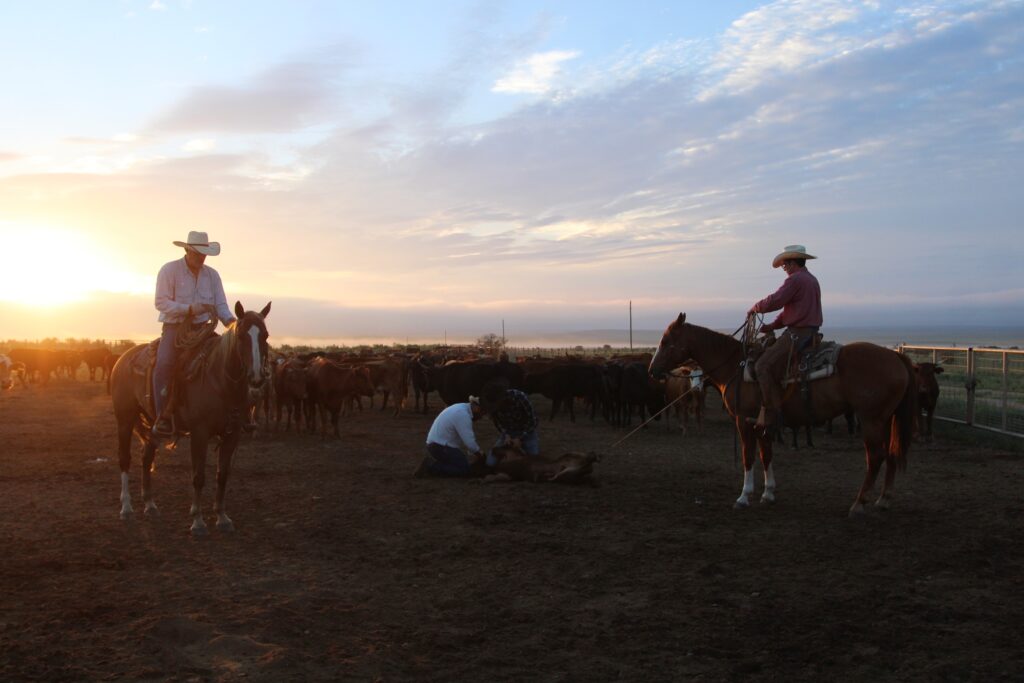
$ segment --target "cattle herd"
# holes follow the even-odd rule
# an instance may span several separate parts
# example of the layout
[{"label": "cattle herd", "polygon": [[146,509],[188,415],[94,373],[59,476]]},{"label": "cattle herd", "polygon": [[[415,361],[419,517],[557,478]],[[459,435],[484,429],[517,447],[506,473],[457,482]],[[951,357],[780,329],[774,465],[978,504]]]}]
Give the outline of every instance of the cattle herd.
[{"label": "cattle herd", "polygon": [[[583,407],[590,419],[626,427],[662,410],[668,399],[680,398],[673,406],[681,425],[687,424],[690,412],[695,414],[699,423],[704,401],[704,387],[699,381],[700,372],[693,366],[681,367],[666,380],[652,380],[647,371],[651,354],[622,355],[606,359],[568,356],[558,358],[493,356],[466,349],[394,354],[382,356],[318,351],[301,354],[274,354],[271,363],[273,378],[262,396],[253,396],[250,428],[269,428],[273,414],[275,430],[303,430],[338,435],[339,416],[361,409],[366,399],[372,409],[377,396],[381,400],[380,410],[391,410],[396,417],[407,408],[427,414],[433,394],[445,405],[466,401],[471,396],[480,396],[490,386],[512,388],[551,399],[550,420],[564,412],[575,422],[577,403]],[[410,392],[414,401],[408,407]]]},{"label": "cattle herd", "polygon": [[106,346],[80,349],[62,349],[58,350],[35,348],[13,348],[0,356],[0,366],[4,372],[4,377],[10,385],[18,383],[25,387],[30,381],[46,384],[52,379],[74,379],[83,363],[87,366],[90,380],[103,380],[108,377],[119,355],[112,352]]},{"label": "cattle herd", "polygon": [[[647,370],[651,357],[647,352],[606,357],[565,355],[557,357],[521,356],[511,361],[505,353],[498,358],[477,348],[445,347],[437,350],[380,354],[330,351],[290,352],[272,351],[269,367],[273,382],[266,382],[261,393],[251,397],[248,430],[303,431],[338,436],[340,416],[364,409],[364,400],[373,408],[379,397],[381,411],[390,408],[396,417],[406,409],[411,392],[414,410],[427,414],[432,393],[445,405],[465,401],[472,395],[480,395],[490,383],[550,398],[550,420],[564,413],[575,422],[577,407],[585,409],[587,418],[626,428],[668,408],[663,417],[669,426],[687,432],[691,414],[700,429],[707,391],[700,368],[691,363],[675,369],[664,379],[652,379]],[[0,389],[77,377],[84,364],[90,380],[106,380],[119,355],[104,346],[77,349],[13,348],[0,354]],[[930,437],[939,388],[936,376],[944,371],[940,364],[922,363],[916,366],[922,411],[919,433]]]}]

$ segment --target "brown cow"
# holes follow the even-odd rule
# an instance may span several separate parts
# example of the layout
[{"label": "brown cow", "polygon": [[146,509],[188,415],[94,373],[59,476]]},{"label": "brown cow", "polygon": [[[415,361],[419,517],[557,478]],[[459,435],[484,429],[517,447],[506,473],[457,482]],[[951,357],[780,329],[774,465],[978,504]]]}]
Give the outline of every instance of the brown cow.
[{"label": "brown cow", "polygon": [[933,419],[939,393],[939,386],[936,376],[944,372],[944,367],[933,363],[920,363],[914,365],[916,372],[920,407],[924,413],[923,417],[919,414],[919,424],[918,431],[931,441],[933,433]]},{"label": "brown cow", "polygon": [[508,445],[493,448],[492,455],[499,460],[493,467],[494,473],[484,477],[485,482],[527,481],[534,482],[555,482],[567,484],[576,484],[588,481],[594,483],[591,477],[594,463],[600,460],[599,454],[592,452],[587,453],[569,452],[553,460],[549,460],[538,456],[528,456],[521,449]]},{"label": "brown cow", "polygon": [[688,432],[689,413],[693,412],[696,419],[698,433],[702,432],[703,411],[705,400],[705,389],[703,383],[703,372],[695,366],[683,366],[670,372],[666,379],[665,390],[665,402],[672,405],[672,410],[675,414],[681,430],[684,435]]},{"label": "brown cow", "polygon": [[279,363],[274,370],[274,389],[276,400],[276,423],[275,430],[279,429],[283,411],[287,411],[286,432],[291,430],[293,415],[295,421],[296,431],[299,431],[303,409],[303,405],[308,399],[308,387],[306,375],[306,364],[298,358],[292,358]]},{"label": "brown cow", "polygon": [[340,438],[339,417],[342,406],[348,401],[359,395],[373,395],[373,389],[368,368],[346,367],[324,358],[313,360],[307,371],[307,375],[312,378],[312,383],[315,389],[315,397],[321,420],[321,436],[326,439],[327,427],[327,418],[329,414],[335,437]]},{"label": "brown cow", "polygon": [[393,395],[395,400],[393,413],[397,418],[405,407],[405,403],[408,392],[409,376],[409,361],[405,358],[397,356],[370,361],[363,363],[370,371],[371,381],[375,390],[382,394],[382,400],[381,411],[386,410],[389,398]]},{"label": "brown cow", "polygon": [[22,363],[25,369],[25,379],[29,381],[36,379],[44,384],[48,384],[51,373],[58,371],[64,360],[63,354],[60,352],[43,349],[14,348],[7,354],[13,362]]}]

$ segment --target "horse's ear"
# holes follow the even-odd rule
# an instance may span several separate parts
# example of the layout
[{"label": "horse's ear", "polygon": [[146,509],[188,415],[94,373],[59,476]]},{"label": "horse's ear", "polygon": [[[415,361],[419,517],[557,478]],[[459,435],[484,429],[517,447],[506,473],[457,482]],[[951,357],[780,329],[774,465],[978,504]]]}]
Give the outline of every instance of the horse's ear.
[{"label": "horse's ear", "polygon": [[270,311],[272,302],[268,302],[267,304],[260,312],[261,317],[266,318]]},{"label": "horse's ear", "polygon": [[240,319],[244,316],[245,312],[244,308],[240,302],[236,300],[236,304],[235,305],[234,310],[236,317]]},{"label": "horse's ear", "polygon": [[678,317],[676,323],[677,321],[677,324],[681,325],[685,323],[686,314],[682,312],[681,312]]}]

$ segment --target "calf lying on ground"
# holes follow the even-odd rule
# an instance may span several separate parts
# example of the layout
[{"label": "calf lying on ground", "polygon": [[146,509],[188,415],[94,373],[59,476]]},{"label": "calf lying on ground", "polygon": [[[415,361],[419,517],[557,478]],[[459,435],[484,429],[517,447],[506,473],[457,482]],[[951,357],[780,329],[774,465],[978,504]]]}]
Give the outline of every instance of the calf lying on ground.
[{"label": "calf lying on ground", "polygon": [[528,456],[521,450],[511,445],[493,448],[493,455],[499,460],[493,468],[494,473],[483,478],[485,482],[523,481],[540,482],[556,482],[570,484],[575,484],[587,481],[592,473],[594,463],[599,461],[599,455],[593,452],[587,453],[572,452],[566,453],[554,460],[550,460],[537,456]]}]

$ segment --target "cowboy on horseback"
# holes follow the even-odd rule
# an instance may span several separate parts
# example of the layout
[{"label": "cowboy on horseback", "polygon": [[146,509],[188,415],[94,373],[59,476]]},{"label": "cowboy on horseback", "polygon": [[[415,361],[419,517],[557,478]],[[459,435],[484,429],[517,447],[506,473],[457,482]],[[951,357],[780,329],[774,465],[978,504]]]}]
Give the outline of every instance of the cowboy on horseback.
[{"label": "cowboy on horseback", "polygon": [[755,373],[761,389],[762,405],[756,424],[757,429],[769,432],[776,426],[783,401],[782,387],[791,358],[809,346],[823,321],[819,281],[805,268],[806,260],[817,258],[807,253],[804,245],[788,245],[773,261],[773,268],[782,267],[788,277],[777,291],[754,304],[748,312],[748,316],[782,310],[773,322],[762,325],[759,331],[764,335],[785,327],[785,331],[774,344],[770,344],[755,364]]},{"label": "cowboy on horseback", "polygon": [[155,437],[169,437],[173,431],[170,415],[165,413],[171,382],[178,353],[175,342],[179,327],[189,318],[194,326],[208,324],[211,315],[216,316],[226,328],[237,320],[228,305],[220,275],[211,267],[203,265],[207,256],[217,256],[220,252],[220,243],[210,241],[206,232],[190,231],[186,242],[174,241],[173,245],[185,248],[184,258],[166,263],[160,270],[157,279],[155,295],[155,307],[160,312],[159,320],[163,325],[153,375],[153,394],[156,419],[152,432]]}]

